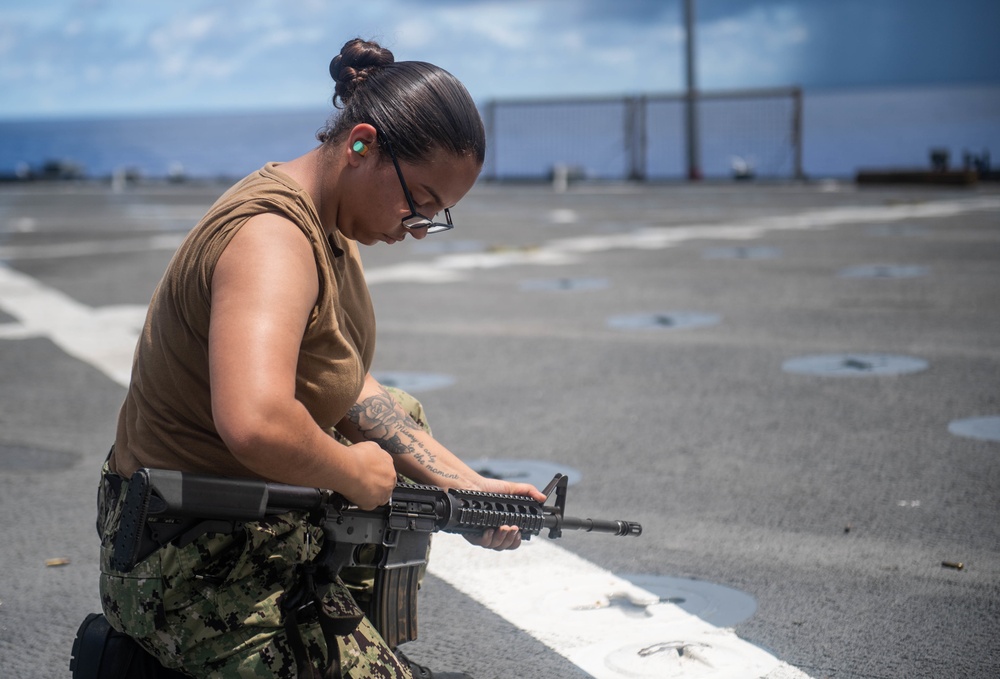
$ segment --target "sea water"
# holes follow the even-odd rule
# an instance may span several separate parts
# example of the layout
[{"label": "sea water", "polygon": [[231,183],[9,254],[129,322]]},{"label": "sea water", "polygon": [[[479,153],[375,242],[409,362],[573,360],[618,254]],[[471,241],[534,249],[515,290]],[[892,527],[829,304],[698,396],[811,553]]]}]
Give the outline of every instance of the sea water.
[{"label": "sea water", "polygon": [[[149,177],[233,178],[242,176],[270,161],[291,160],[317,145],[315,135],[333,111],[319,108],[313,110],[92,118],[0,120],[0,176],[10,177],[39,171],[49,160],[78,167],[87,177],[107,177],[123,171]],[[999,84],[890,89],[806,91],[803,98],[803,171],[810,177],[850,177],[860,168],[930,167],[929,151],[940,147],[950,152],[952,166],[961,166],[964,154],[994,156],[1000,166],[1000,88]],[[628,170],[611,120],[581,130],[569,146],[581,150],[577,162],[588,177],[622,178]],[[526,139],[490,139],[491,150],[501,147],[503,158],[487,160],[487,169],[500,178],[510,175],[546,177],[552,170],[553,159],[538,154],[538,145]],[[683,134],[680,120],[668,122],[669,131],[647,141],[646,170],[650,179],[678,179],[685,175]],[[702,161],[706,176],[726,176],[739,149],[721,145],[710,127],[702,126]],[[726,130],[739,130],[743,120],[722,121]],[[787,141],[777,140],[775,153],[788,154]],[[791,163],[785,159],[781,173],[791,175]],[[752,126],[742,135],[748,139],[756,135]],[[559,123],[548,121],[549,129]]]}]

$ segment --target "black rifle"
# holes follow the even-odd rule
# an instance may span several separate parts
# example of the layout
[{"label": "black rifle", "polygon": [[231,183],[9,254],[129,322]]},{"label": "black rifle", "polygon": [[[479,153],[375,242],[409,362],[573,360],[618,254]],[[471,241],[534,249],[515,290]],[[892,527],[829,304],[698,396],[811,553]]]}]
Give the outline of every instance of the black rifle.
[{"label": "black rifle", "polygon": [[546,529],[550,539],[560,538],[564,529],[637,537],[643,531],[638,523],[619,520],[580,519],[564,516],[568,478],[558,473],[543,491],[547,499],[556,494],[551,506],[524,496],[398,483],[388,504],[364,511],[333,491],[254,480],[222,478],[175,471],[144,468],[136,471],[128,482],[118,531],[114,540],[111,566],[125,573],[161,546],[173,542],[181,547],[204,533],[231,533],[243,523],[291,511],[307,512],[323,527],[325,544],[318,560],[332,580],[344,567],[363,566],[377,569],[375,600],[367,612],[386,639],[404,640],[415,638],[417,568],[426,562],[431,533],[438,531],[476,535],[501,526],[517,526],[526,540]]}]

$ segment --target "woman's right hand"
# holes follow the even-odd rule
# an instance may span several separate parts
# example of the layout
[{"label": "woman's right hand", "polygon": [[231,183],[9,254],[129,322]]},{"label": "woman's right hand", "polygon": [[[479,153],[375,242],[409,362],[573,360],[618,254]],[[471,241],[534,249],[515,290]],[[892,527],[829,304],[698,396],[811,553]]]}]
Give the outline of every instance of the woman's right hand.
[{"label": "woman's right hand", "polygon": [[362,509],[369,510],[388,503],[396,484],[397,476],[392,456],[381,448],[376,442],[364,441],[349,446],[349,455],[354,458],[356,483],[349,489],[342,491],[342,495]]}]

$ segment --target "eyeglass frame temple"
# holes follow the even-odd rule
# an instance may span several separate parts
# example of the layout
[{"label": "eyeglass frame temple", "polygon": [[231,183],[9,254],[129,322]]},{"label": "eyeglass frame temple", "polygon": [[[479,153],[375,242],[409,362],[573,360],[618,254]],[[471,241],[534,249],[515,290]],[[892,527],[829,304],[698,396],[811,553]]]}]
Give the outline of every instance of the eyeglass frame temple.
[{"label": "eyeglass frame temple", "polygon": [[[417,227],[406,227],[404,219],[404,227],[408,229],[413,228],[429,228],[434,225],[442,225],[416,211],[414,201],[406,183],[402,171],[391,143],[385,135],[379,132],[378,136],[386,146],[400,182],[412,216],[420,217],[428,222],[425,226]],[[450,214],[450,208],[444,208],[448,228],[454,228]]]}]

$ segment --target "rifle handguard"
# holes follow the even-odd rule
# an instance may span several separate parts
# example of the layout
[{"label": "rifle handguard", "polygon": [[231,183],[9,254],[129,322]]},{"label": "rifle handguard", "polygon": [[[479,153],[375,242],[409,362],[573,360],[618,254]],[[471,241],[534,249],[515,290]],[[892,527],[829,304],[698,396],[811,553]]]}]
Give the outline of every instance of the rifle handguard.
[{"label": "rifle handguard", "polygon": [[440,527],[446,532],[480,534],[488,529],[503,526],[517,526],[525,536],[538,535],[545,526],[545,516],[542,504],[528,497],[522,496],[487,493],[478,491],[452,489],[447,493],[452,504],[451,519],[448,524]]}]

